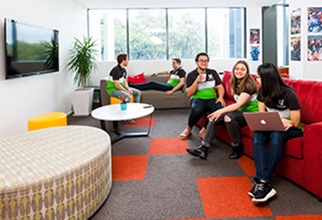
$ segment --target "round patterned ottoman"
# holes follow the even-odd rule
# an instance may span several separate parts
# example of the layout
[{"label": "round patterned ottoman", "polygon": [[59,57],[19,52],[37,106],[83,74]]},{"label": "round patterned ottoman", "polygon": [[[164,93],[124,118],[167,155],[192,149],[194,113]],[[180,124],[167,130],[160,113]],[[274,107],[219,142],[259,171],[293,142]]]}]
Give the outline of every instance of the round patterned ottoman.
[{"label": "round patterned ottoman", "polygon": [[35,219],[39,220],[44,219],[49,220],[72,219],[88,219],[103,203],[106,199],[112,187],[111,164],[111,149],[110,138],[107,133],[99,129],[93,127],[79,126],[62,126],[37,130],[6,138],[0,140],[0,219]]}]

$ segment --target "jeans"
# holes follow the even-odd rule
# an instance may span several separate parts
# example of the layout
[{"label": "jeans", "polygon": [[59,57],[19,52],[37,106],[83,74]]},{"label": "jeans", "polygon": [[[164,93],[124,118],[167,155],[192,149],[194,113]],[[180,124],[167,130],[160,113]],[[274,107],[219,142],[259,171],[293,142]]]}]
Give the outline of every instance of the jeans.
[{"label": "jeans", "polygon": [[[127,101],[128,103],[130,100],[130,94],[126,92],[119,90],[115,90],[113,91],[109,94],[110,96],[118,98],[122,100],[122,97],[126,97],[124,98],[129,101]],[[133,92],[134,100],[135,103],[139,103],[141,98],[141,91],[137,89],[129,87],[131,88],[129,89]]]},{"label": "jeans", "polygon": [[[230,112],[222,115],[215,121],[209,121],[208,125],[207,126],[206,133],[202,142],[202,145],[209,147],[211,142],[212,142],[215,137],[218,125],[225,125],[229,133],[232,140],[232,146],[235,147],[239,146],[240,140],[240,127],[246,126],[248,124],[245,120],[241,111],[233,111],[235,112]],[[224,120],[225,116],[227,116],[232,120],[229,122],[225,122]]]},{"label": "jeans", "polygon": [[172,86],[166,83],[163,83],[155,81],[149,81],[149,82],[138,84],[130,84],[131,87],[141,90],[150,90],[167,91],[172,90],[173,88]]},{"label": "jeans", "polygon": [[[289,128],[286,132],[272,131],[256,131],[254,134],[254,141],[253,146],[254,158],[256,169],[256,177],[267,182],[270,182],[273,173],[282,155],[284,147],[286,141],[292,138],[298,137],[303,135],[302,131],[296,128]],[[268,150],[266,150],[265,143],[269,141],[269,145]]]},{"label": "jeans", "polygon": [[[217,110],[218,109],[222,108],[221,104],[220,102],[216,103],[217,99],[216,98],[214,99],[205,100],[201,99],[192,99],[190,103],[191,109],[188,120],[188,126],[192,128],[199,120],[202,116],[208,112],[213,112]],[[208,119],[204,125],[204,128],[206,128],[208,123]]]}]

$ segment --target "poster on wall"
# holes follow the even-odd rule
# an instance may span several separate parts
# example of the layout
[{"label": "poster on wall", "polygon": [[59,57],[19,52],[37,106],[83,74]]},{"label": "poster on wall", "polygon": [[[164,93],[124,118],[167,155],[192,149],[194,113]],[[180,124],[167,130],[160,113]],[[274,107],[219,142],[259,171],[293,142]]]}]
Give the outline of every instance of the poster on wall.
[{"label": "poster on wall", "polygon": [[250,44],[260,44],[260,29],[250,29]]},{"label": "poster on wall", "polygon": [[318,33],[322,34],[322,8],[320,7],[310,7],[312,8],[308,8],[308,32],[311,33]]},{"label": "poster on wall", "polygon": [[256,28],[252,28],[251,30],[250,28],[250,50],[251,60],[253,61],[257,61],[259,60],[260,48],[260,29]]},{"label": "poster on wall", "polygon": [[259,45],[251,45],[250,52],[252,62],[253,61],[258,61],[259,59],[260,50]]},{"label": "poster on wall", "polygon": [[291,60],[294,61],[300,61],[301,59],[301,45],[300,36],[296,37],[291,37],[290,44],[291,56]]},{"label": "poster on wall", "polygon": [[291,14],[291,26],[290,24],[291,30],[291,35],[294,34],[300,34],[301,32],[301,8],[299,8],[297,9],[292,11]]},{"label": "poster on wall", "polygon": [[308,61],[321,61],[322,59],[322,35],[311,35],[313,36],[308,36],[308,44],[307,48],[308,54]]}]

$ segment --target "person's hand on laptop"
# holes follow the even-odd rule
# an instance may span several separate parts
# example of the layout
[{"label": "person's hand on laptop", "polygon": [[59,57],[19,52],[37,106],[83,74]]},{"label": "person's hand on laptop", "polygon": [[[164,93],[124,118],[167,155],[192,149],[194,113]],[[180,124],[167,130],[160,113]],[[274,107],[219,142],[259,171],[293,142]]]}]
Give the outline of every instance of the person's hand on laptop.
[{"label": "person's hand on laptop", "polygon": [[283,118],[281,119],[283,124],[285,128],[285,130],[288,130],[289,128],[294,126],[292,121],[288,119]]}]

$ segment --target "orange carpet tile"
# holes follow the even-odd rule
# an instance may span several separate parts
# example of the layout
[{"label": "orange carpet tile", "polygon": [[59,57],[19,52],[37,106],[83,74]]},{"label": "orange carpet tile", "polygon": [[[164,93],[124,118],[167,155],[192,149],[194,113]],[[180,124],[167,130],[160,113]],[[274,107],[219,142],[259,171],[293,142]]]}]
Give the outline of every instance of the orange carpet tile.
[{"label": "orange carpet tile", "polygon": [[248,177],[244,176],[245,177],[232,177],[202,178],[198,178],[197,181],[204,210],[206,218],[224,218],[245,217],[268,216],[272,216],[270,209],[264,204],[256,205],[251,201],[251,197],[249,197],[248,192],[251,189],[252,185]]},{"label": "orange carpet tile", "polygon": [[187,154],[186,149],[188,146],[188,142],[186,141],[182,141],[177,137],[173,137],[175,138],[153,138],[151,139],[150,150],[150,154],[154,155],[157,154]]},{"label": "orange carpet tile", "polygon": [[172,218],[170,219],[162,219],[165,220],[207,220],[204,218],[173,218],[175,219]]},{"label": "orange carpet tile", "polygon": [[241,158],[237,160],[239,164],[247,176],[256,176],[256,170],[254,162],[255,161],[246,156],[242,156]]},{"label": "orange carpet tile", "polygon": [[275,219],[278,220],[322,220],[322,215],[299,215],[295,216],[276,216]]},{"label": "orange carpet tile", "polygon": [[[150,117],[145,117],[147,118],[142,118],[134,119],[135,123],[136,124],[126,124],[125,127],[148,127],[150,122]],[[151,127],[154,126],[155,119],[153,116],[151,119]]]},{"label": "orange carpet tile", "polygon": [[148,155],[133,155],[129,156],[112,156],[112,180],[142,180],[145,178],[147,165],[148,165]]}]

